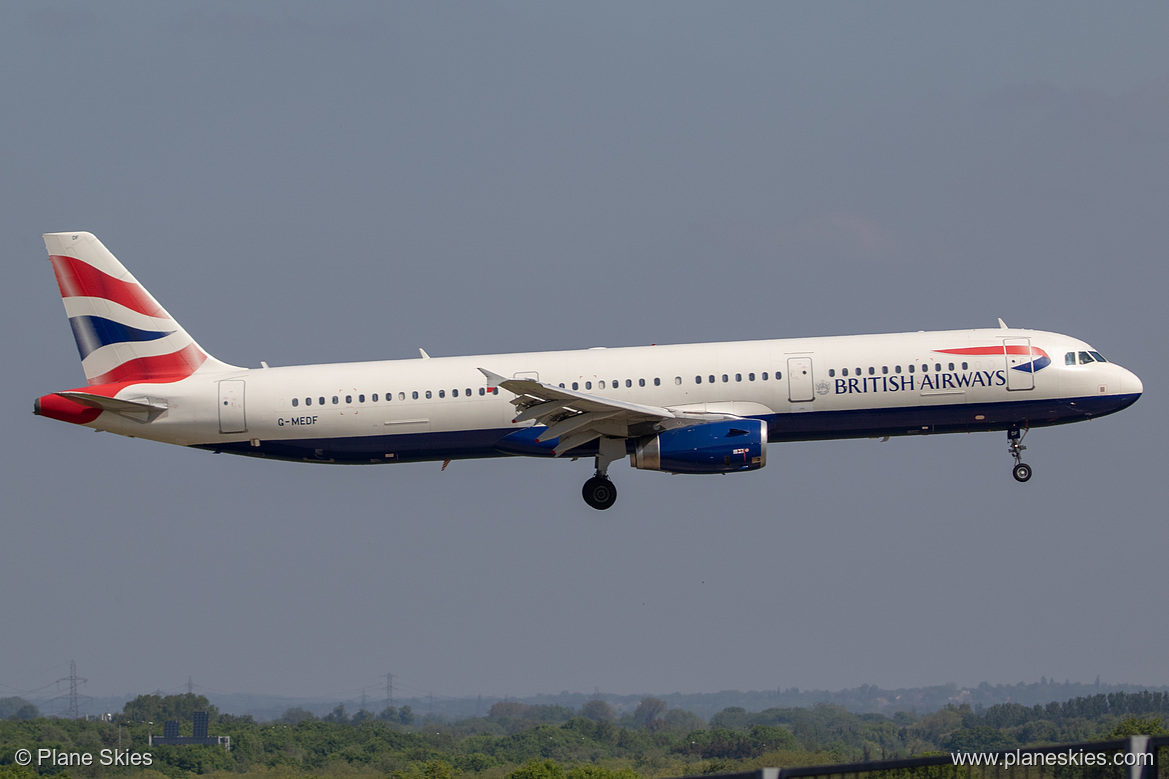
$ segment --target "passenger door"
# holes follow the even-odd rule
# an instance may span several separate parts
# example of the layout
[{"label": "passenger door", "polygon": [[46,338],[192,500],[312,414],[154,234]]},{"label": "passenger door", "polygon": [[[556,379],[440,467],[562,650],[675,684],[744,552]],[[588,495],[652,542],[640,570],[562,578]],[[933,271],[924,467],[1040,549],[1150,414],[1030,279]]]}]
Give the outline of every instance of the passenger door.
[{"label": "passenger door", "polygon": [[788,400],[794,403],[811,402],[815,397],[811,357],[790,357],[787,361],[788,385]]},{"label": "passenger door", "polygon": [[1034,389],[1033,356],[1029,338],[1003,338],[1006,367],[1007,385],[1008,391],[1022,391]]},{"label": "passenger door", "polygon": [[224,380],[219,382],[219,420],[220,432],[225,434],[247,432],[244,401],[245,395],[245,380]]}]

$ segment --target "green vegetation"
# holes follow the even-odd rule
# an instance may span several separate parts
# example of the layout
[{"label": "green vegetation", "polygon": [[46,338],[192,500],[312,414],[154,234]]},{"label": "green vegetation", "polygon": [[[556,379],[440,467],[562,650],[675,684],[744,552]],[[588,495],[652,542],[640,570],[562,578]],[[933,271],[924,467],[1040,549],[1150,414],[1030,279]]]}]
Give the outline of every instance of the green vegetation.
[{"label": "green vegetation", "polygon": [[[983,710],[955,704],[928,714],[855,714],[834,703],[750,712],[741,707],[725,708],[706,722],[689,711],[671,708],[660,698],[644,698],[634,709],[621,713],[603,701],[589,701],[577,710],[563,706],[499,702],[483,717],[450,722],[418,721],[409,708],[349,714],[341,704],[323,718],[298,708],[269,723],[220,713],[202,695],[138,696],[108,722],[43,718],[22,699],[0,699],[0,779],[34,779],[40,776],[83,777],[120,776],[162,779],[199,775],[222,778],[246,776],[255,779],[300,779],[304,777],[390,777],[394,779],[454,779],[461,776],[489,779],[643,779],[747,770],[768,765],[794,766],[906,757],[930,752],[997,750],[1042,744],[1107,739],[1137,733],[1162,734],[1169,719],[1169,693],[1103,693],[1045,705],[1000,704]],[[165,719],[179,719],[189,731],[192,713],[209,712],[212,735],[230,736],[232,747],[147,745],[148,722],[157,736]],[[150,766],[108,766],[68,763],[71,754],[113,755],[150,752]],[[19,749],[53,749],[66,756],[66,763],[28,768],[14,765],[14,754]]]}]

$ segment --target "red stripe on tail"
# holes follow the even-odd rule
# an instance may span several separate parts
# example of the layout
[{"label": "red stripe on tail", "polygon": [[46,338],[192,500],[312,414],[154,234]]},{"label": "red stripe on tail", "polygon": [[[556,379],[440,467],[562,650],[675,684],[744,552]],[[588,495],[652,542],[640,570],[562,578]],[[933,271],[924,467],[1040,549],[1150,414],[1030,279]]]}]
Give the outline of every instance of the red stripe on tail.
[{"label": "red stripe on tail", "polygon": [[107,372],[90,380],[88,384],[93,385],[119,382],[134,383],[163,383],[181,380],[191,375],[209,358],[196,344],[191,344],[179,351],[164,355],[144,357],[127,361]]},{"label": "red stripe on tail", "polygon": [[74,297],[90,297],[107,299],[140,313],[155,317],[168,317],[166,313],[140,284],[119,280],[80,260],[68,256],[51,255],[50,259],[63,298]]}]

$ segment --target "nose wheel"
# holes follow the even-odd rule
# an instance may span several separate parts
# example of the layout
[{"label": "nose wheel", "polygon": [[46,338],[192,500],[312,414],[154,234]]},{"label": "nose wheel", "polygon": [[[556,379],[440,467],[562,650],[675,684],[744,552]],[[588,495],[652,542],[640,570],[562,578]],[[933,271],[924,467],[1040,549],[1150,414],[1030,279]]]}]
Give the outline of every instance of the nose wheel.
[{"label": "nose wheel", "polygon": [[1025,483],[1031,479],[1033,472],[1031,466],[1022,462],[1021,454],[1027,447],[1021,443],[1029,429],[1025,427],[1021,430],[1017,427],[1008,429],[1009,452],[1015,462],[1012,472],[1013,478],[1020,483]]}]

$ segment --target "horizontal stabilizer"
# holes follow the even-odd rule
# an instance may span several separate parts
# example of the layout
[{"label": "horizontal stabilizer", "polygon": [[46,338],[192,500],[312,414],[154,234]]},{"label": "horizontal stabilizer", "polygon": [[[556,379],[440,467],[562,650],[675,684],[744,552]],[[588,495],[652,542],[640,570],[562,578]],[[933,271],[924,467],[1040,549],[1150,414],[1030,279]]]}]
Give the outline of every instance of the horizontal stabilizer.
[{"label": "horizontal stabilizer", "polygon": [[160,400],[145,398],[131,400],[115,398],[79,391],[62,391],[55,394],[86,406],[138,419],[146,418],[142,421],[149,421],[168,409],[166,403]]}]

